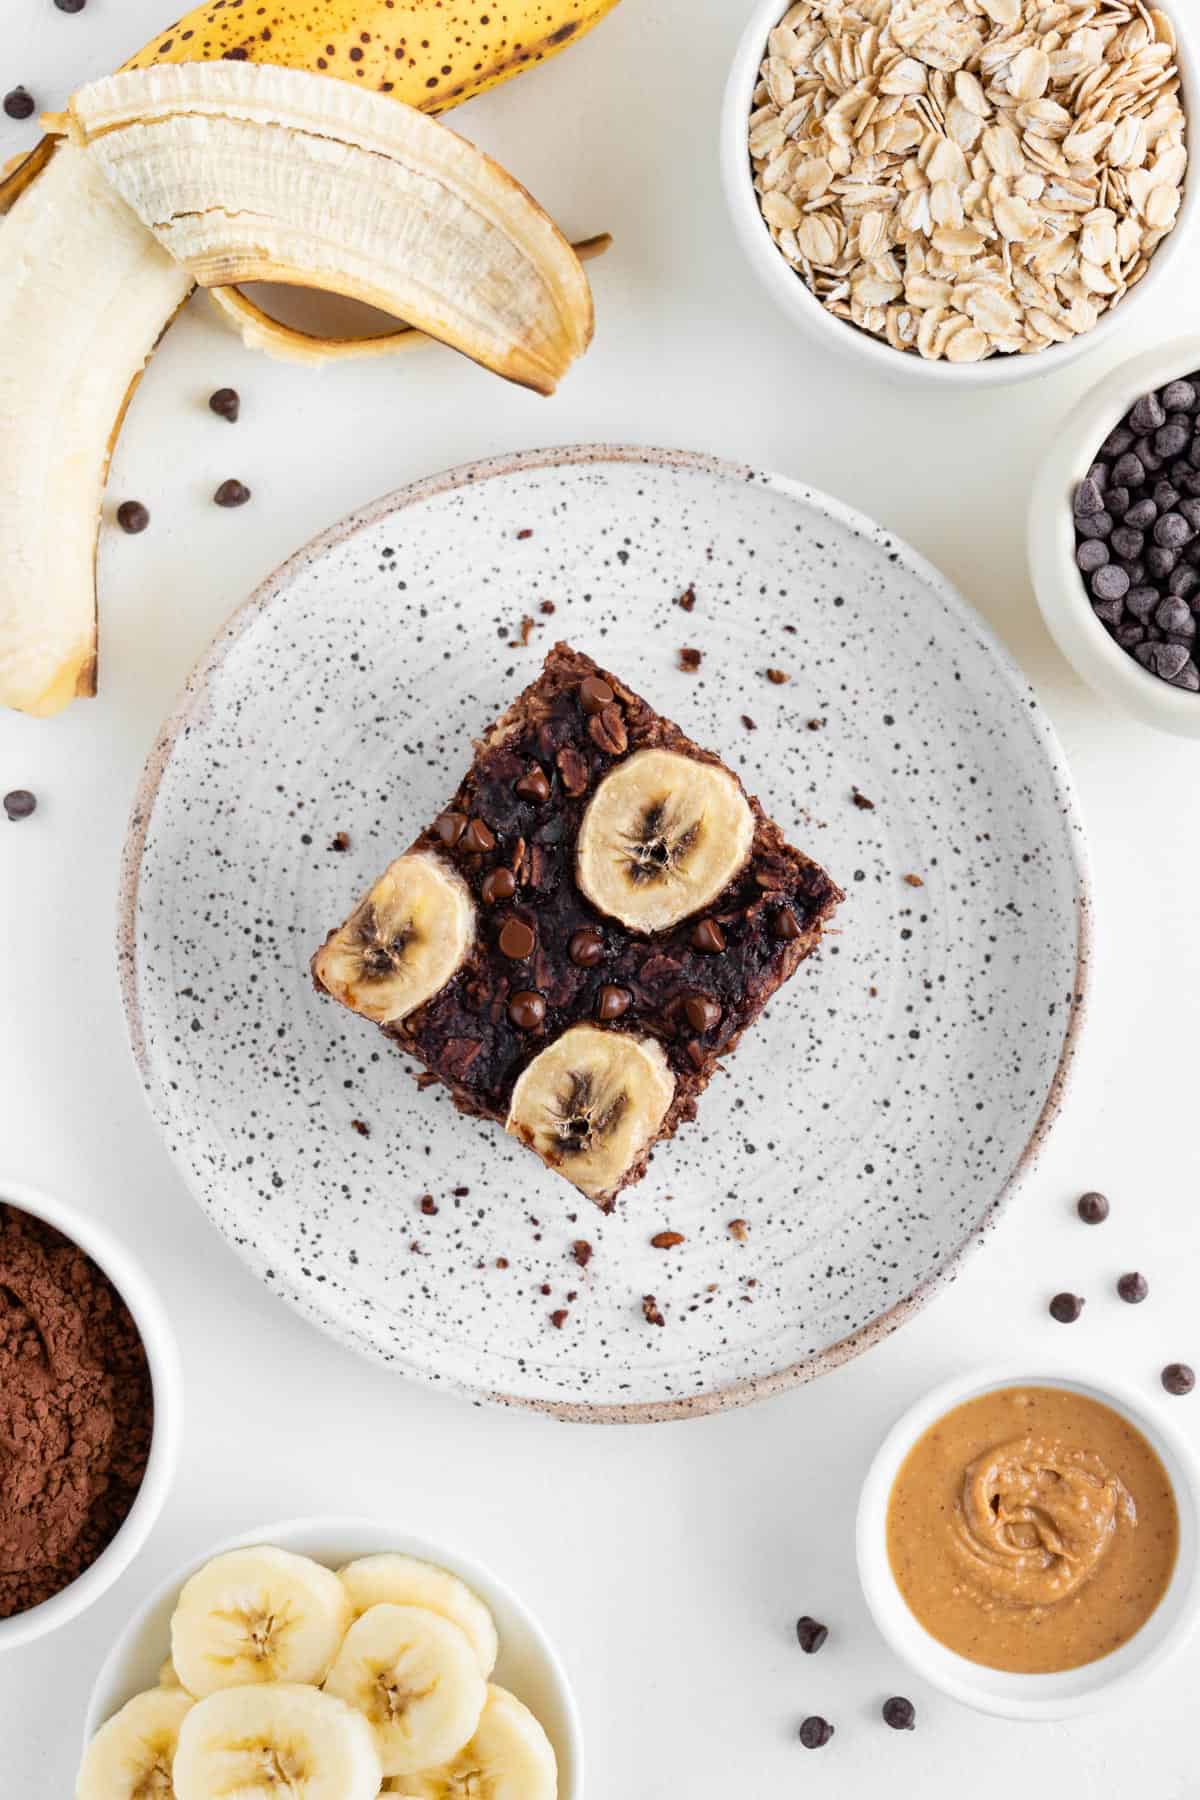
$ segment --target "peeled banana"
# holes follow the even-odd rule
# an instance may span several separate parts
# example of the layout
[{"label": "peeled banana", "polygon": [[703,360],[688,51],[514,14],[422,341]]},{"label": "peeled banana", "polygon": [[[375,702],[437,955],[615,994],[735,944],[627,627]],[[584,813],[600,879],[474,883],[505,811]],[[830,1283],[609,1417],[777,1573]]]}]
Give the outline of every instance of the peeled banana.
[{"label": "peeled banana", "polygon": [[522,1072],[513,1090],[505,1128],[590,1198],[602,1200],[612,1195],[658,1133],[674,1099],[675,1082],[661,1045],[655,1040],[588,1025],[572,1026],[541,1051]]},{"label": "peeled banana", "polygon": [[76,1800],[172,1800],[176,1793],[171,1781],[178,1740],[184,1720],[195,1704],[191,1696],[179,1688],[159,1687],[134,1697],[100,1728],[84,1753],[75,1788]]},{"label": "peeled banana", "polygon": [[318,984],[344,1005],[379,1024],[394,1023],[407,1016],[447,984],[464,960],[475,937],[475,910],[470,891],[458,872],[430,854],[414,853],[399,858],[389,866],[343,926],[333,932],[313,958],[312,971]]},{"label": "peeled banana", "polygon": [[171,1623],[171,1656],[177,1677],[189,1694],[202,1698],[221,1690],[249,1684],[322,1682],[335,1659],[351,1620],[350,1599],[335,1573],[310,1559],[281,1549],[264,1547],[235,1550],[213,1559],[184,1584]]},{"label": "peeled banana", "polygon": [[525,1800],[556,1800],[558,1789],[555,1753],[540,1723],[517,1698],[502,1688],[490,1686],[477,1730],[469,1743],[444,1766],[391,1780],[385,1791],[419,1800]]},{"label": "peeled banana", "polygon": [[473,1647],[482,1676],[486,1679],[494,1668],[498,1653],[498,1635],[492,1615],[482,1600],[455,1575],[428,1562],[397,1553],[379,1553],[354,1560],[339,1572],[355,1617],[380,1604],[422,1607],[437,1613],[461,1628]]},{"label": "peeled banana", "polygon": [[712,903],[745,864],[754,836],[754,815],[737,779],[719,765],[664,749],[644,749],[618,763],[598,785],[581,821],[576,850],[578,884],[596,906],[631,929],[648,933],[665,929]]},{"label": "peeled banana", "polygon": [[473,1646],[461,1628],[436,1613],[417,1606],[382,1604],[369,1608],[349,1629],[324,1684],[324,1692],[336,1695],[363,1714],[373,1728],[383,1770],[386,1775],[405,1774],[440,1765],[460,1751],[477,1729],[487,1692]]},{"label": "peeled banana", "polygon": [[175,1800],[376,1800],[383,1778],[374,1734],[368,1721],[342,1700],[308,1685],[280,1684],[226,1689],[197,1702],[186,1715],[180,1730],[172,1773]]}]

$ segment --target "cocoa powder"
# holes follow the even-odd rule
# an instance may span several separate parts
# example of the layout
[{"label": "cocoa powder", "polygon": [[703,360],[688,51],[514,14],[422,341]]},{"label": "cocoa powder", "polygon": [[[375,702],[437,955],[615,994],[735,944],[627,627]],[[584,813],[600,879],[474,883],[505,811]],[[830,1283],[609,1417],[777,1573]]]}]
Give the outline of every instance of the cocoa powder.
[{"label": "cocoa powder", "polygon": [[8,1204],[0,1203],[0,1619],[26,1611],[63,1589],[101,1554],[128,1515],[145,1473],[153,1426],[152,1388],[143,1345],[129,1310],[107,1277],[81,1249],[51,1227]]}]

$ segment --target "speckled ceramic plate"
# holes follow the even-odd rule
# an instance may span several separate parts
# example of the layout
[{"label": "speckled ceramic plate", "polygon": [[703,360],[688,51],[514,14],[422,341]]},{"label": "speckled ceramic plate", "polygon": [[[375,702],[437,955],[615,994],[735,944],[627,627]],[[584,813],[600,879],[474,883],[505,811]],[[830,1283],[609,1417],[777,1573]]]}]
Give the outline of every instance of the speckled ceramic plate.
[{"label": "speckled ceramic plate", "polygon": [[[1089,909],[1082,832],[1058,748],[1028,686],[970,610],[929,566],[884,530],[793,482],[694,456],[593,447],[508,458],[433,478],[346,521],[293,559],[235,616],[191,680],[149,761],[127,841],[121,951],[130,1035],[155,1118],[206,1212],[270,1287],[344,1342],[425,1380],[578,1418],[661,1418],[736,1404],[828,1369],[901,1324],[980,1236],[1043,1139],[1058,1105],[1081,1015]],[[828,867],[849,894],[823,950],[782,990],[703,1099],[699,1120],[656,1154],[647,1178],[606,1218],[494,1127],[460,1117],[440,1089],[422,1089],[374,1029],[312,993],[306,964],[327,930],[458,784],[475,735],[532,676],[555,635],[615,668],[701,742],[719,749],[795,840]],[[678,669],[680,645],[704,652],[697,674]],[[648,1241],[665,1228],[686,1238],[668,1253]],[[644,1319],[644,1295],[655,1294],[666,1328]],[[581,1237],[595,1250],[586,1269],[570,1253]],[[693,612],[674,602],[694,584]]]}]

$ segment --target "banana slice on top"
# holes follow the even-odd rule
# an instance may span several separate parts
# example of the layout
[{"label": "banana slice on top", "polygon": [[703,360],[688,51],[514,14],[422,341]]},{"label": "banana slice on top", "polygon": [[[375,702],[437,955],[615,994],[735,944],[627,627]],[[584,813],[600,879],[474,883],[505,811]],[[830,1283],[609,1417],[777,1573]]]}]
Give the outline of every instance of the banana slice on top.
[{"label": "banana slice on top", "polygon": [[312,971],[319,984],[344,1006],[381,1025],[402,1020],[443,988],[464,962],[475,937],[475,908],[468,887],[456,870],[432,855],[418,852],[402,856],[390,865],[341,928],[334,932],[313,958]]},{"label": "banana slice on top", "polygon": [[323,1687],[357,1709],[370,1722],[385,1775],[406,1774],[444,1763],[457,1753],[476,1731],[487,1694],[473,1646],[461,1628],[438,1614],[420,1607],[383,1604],[369,1608],[350,1628]]},{"label": "banana slice on top", "polygon": [[610,1194],[659,1131],[674,1097],[675,1081],[659,1042],[581,1024],[568,1029],[538,1054],[522,1073],[513,1089],[506,1129],[588,1196],[598,1200]]},{"label": "banana slice on top", "polygon": [[337,1574],[312,1560],[276,1547],[238,1549],[214,1558],[184,1584],[171,1623],[171,1657],[179,1680],[188,1693],[202,1698],[222,1689],[265,1683],[319,1683],[324,1679],[352,1618],[349,1600]]},{"label": "banana slice on top", "polygon": [[194,1704],[180,1731],[173,1772],[175,1800],[376,1800],[383,1777],[374,1736],[368,1721],[342,1701],[311,1686],[281,1683],[268,1686],[226,1689]]},{"label": "banana slice on top", "polygon": [[398,1553],[379,1553],[355,1560],[338,1571],[356,1618],[378,1604],[423,1607],[460,1626],[474,1647],[481,1675],[486,1679],[494,1668],[498,1654],[498,1635],[492,1615],[481,1599],[458,1577],[431,1563]]},{"label": "banana slice on top", "polygon": [[137,1695],[99,1729],[84,1754],[75,1788],[76,1800],[166,1800],[176,1800],[177,1792],[171,1778],[181,1726],[196,1702],[179,1688],[169,1690],[162,1687]]},{"label": "banana slice on top", "polygon": [[736,779],[725,769],[673,751],[653,748],[640,751],[615,766],[600,782],[584,814],[577,840],[577,882],[593,904],[634,931],[661,931],[713,902],[744,865],[754,836],[754,815]]},{"label": "banana slice on top", "polygon": [[385,1791],[421,1800],[516,1800],[556,1800],[558,1785],[555,1752],[542,1726],[528,1709],[509,1692],[493,1685],[487,1689],[487,1700],[473,1739],[444,1767],[393,1780]]}]

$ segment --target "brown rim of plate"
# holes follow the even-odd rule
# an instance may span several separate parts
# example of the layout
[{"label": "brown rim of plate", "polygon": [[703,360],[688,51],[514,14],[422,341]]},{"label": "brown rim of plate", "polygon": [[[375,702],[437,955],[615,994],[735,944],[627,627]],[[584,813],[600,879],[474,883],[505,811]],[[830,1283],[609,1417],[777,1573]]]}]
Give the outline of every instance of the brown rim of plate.
[{"label": "brown rim of plate", "polygon": [[[135,947],[138,888],[146,834],[160,782],[181,729],[206,709],[208,683],[240,636],[307,564],[380,520],[452,490],[530,469],[598,463],[647,464],[793,488],[868,539],[883,528],[855,509],[803,483],[703,453],[625,445],[585,444],[510,453],[461,465],[391,492],[329,527],[281,564],[229,618],[193,669],[156,738],[136,788],[122,856],[117,909],[118,970],[131,1049],[151,1113],[157,1123],[137,993]],[[662,1423],[742,1407],[812,1380],[839,1367],[892,1334],[958,1275],[968,1256],[983,1245],[1000,1214],[1034,1168],[1064,1104],[1087,1007],[1091,969],[1093,903],[1083,824],[1071,777],[1054,731],[1039,702],[1033,718],[1042,738],[1062,801],[1077,888],[1077,944],[1074,995],[1060,1056],[1031,1135],[996,1195],[957,1246],[909,1295],[844,1338],[798,1362],[764,1376],[750,1376],[711,1391],[669,1401],[608,1404],[539,1400],[450,1380],[436,1385],[478,1400],[534,1411],[572,1423]],[[990,628],[941,572],[896,534],[888,532],[903,559],[989,647],[1003,676],[1019,691],[1033,687]],[[298,1312],[362,1355],[362,1346],[291,1294],[278,1295]],[[261,1279],[257,1258],[242,1244],[229,1245]],[[398,1371],[411,1379],[428,1380],[420,1369]],[[190,1171],[177,1162],[189,1188],[197,1193]]]}]

